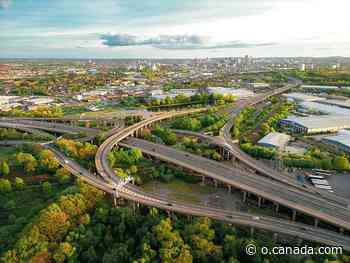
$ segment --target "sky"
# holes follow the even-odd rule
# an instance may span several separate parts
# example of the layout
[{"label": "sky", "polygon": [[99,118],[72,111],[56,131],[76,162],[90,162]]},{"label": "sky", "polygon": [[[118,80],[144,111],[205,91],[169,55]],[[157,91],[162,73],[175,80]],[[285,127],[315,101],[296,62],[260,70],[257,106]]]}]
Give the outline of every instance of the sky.
[{"label": "sky", "polygon": [[350,56],[350,21],[348,14],[350,7],[350,0],[174,0],[100,0],[96,1],[80,0],[0,0],[0,58],[195,58],[241,56],[248,55],[259,57],[288,56]]}]

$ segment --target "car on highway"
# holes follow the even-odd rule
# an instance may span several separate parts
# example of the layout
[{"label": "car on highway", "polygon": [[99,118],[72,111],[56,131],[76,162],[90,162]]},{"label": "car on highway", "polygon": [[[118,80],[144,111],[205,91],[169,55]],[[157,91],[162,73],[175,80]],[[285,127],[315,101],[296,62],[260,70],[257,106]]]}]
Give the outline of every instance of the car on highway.
[{"label": "car on highway", "polygon": [[260,217],[258,216],[253,216],[252,219],[255,220],[260,220]]},{"label": "car on highway", "polygon": [[173,204],[169,203],[167,203],[167,206],[173,206]]},{"label": "car on highway", "polygon": [[68,160],[64,160],[64,163],[67,164],[70,162]]}]

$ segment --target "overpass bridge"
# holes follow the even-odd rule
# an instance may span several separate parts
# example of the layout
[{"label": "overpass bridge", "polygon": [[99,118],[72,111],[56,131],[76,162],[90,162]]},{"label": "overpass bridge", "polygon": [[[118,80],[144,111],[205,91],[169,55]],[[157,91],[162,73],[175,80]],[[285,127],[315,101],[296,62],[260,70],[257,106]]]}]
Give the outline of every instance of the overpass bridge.
[{"label": "overpass bridge", "polygon": [[[246,213],[229,211],[207,207],[188,204],[161,197],[154,194],[145,192],[136,186],[129,184],[121,190],[120,194],[121,198],[145,205],[159,208],[165,210],[187,215],[207,217],[220,221],[240,226],[259,229],[275,233],[285,234],[299,239],[311,241],[334,246],[341,246],[346,250],[350,250],[350,238],[346,236],[330,231],[298,223],[266,216],[255,215]],[[107,183],[104,179],[96,177],[87,170],[52,147],[48,145],[46,147],[52,151],[61,165],[67,169],[73,174],[88,183],[103,191],[112,195],[114,190],[111,184]]]}]

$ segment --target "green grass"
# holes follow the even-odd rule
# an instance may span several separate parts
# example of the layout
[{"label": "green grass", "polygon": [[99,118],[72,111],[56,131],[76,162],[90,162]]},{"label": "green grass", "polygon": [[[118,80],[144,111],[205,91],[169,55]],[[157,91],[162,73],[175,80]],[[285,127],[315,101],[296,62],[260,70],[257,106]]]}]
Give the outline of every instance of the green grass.
[{"label": "green grass", "polygon": [[162,192],[166,192],[168,197],[177,201],[188,202],[195,204],[200,204],[202,196],[211,194],[217,192],[214,188],[207,186],[202,186],[198,184],[190,184],[185,182],[178,179],[173,179],[171,182],[167,183],[155,182],[151,182],[147,184],[142,187],[146,192],[155,192],[157,193]]},{"label": "green grass", "polygon": [[170,193],[168,196],[172,199],[176,201],[190,203],[199,205],[201,202],[199,198],[195,196],[188,195],[177,193]]}]

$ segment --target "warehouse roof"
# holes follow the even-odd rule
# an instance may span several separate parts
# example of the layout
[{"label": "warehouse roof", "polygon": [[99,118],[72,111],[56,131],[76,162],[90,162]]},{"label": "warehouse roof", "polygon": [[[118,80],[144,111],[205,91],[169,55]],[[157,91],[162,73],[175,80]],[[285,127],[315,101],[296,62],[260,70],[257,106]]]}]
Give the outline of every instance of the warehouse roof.
[{"label": "warehouse roof", "polygon": [[330,128],[337,128],[341,129],[343,128],[350,127],[350,116],[339,115],[328,115],[324,116],[320,116],[302,117],[290,117],[286,119],[282,120],[292,122],[309,129]]},{"label": "warehouse roof", "polygon": [[323,140],[331,142],[334,142],[350,148],[350,131],[348,130],[340,130],[337,135],[333,136],[325,137]]},{"label": "warehouse roof", "polygon": [[263,146],[270,146],[278,148],[282,148],[288,143],[291,138],[292,137],[288,135],[283,133],[271,132],[273,133],[270,133],[261,139],[258,143],[259,144]]},{"label": "warehouse roof", "polygon": [[288,98],[299,101],[321,101],[326,99],[324,98],[318,97],[311,95],[310,95],[303,93],[290,93],[282,95]]}]

